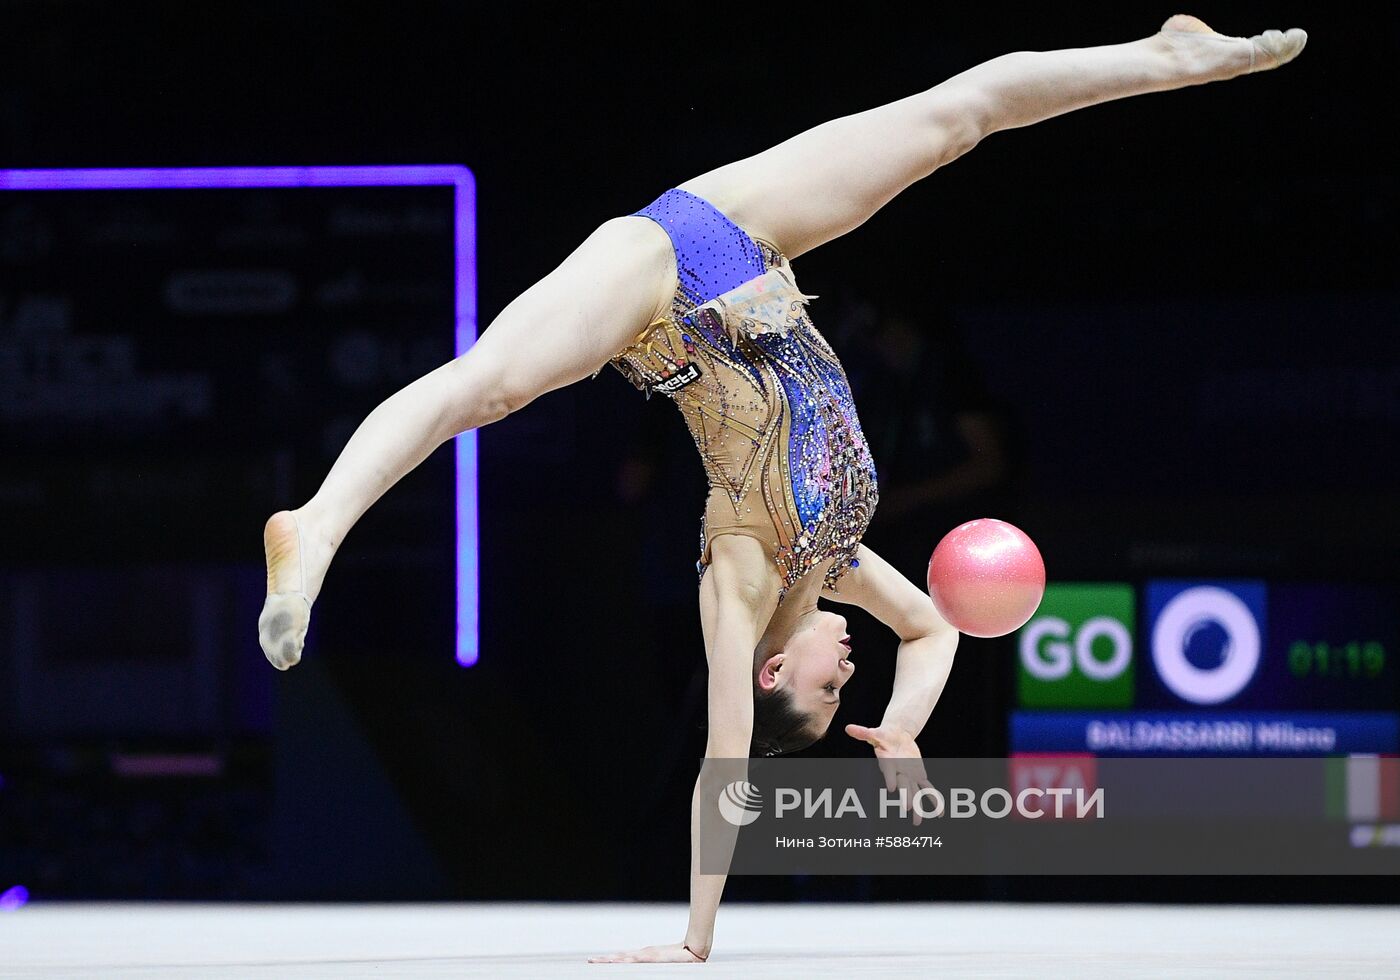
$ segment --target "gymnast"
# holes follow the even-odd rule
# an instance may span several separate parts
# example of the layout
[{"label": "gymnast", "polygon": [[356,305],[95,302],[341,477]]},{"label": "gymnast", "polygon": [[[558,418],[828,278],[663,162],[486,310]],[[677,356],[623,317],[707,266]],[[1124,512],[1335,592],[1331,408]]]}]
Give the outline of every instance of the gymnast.
[{"label": "gymnast", "polygon": [[[1002,55],[904,99],[822,123],[754,156],[714,169],[674,187],[636,214],[606,220],[556,268],[505,307],[468,351],[401,389],[373,410],[353,434],[314,496],[299,508],[273,513],[264,527],[268,595],[259,622],[259,642],[272,665],[285,671],[299,661],[311,611],[332,558],[354,524],[380,496],[449,438],[505,417],[544,393],[592,376],[610,363],[640,390],[667,396],[678,406],[699,450],[709,486],[700,535],[699,610],[709,673],[707,759],[784,754],[806,747],[826,733],[854,670],[845,619],[817,605],[824,596],[864,608],[900,637],[892,693],[879,727],[847,725],[847,733],[870,744],[881,761],[921,758],[917,740],[949,676],[959,634],[939,616],[928,595],[860,542],[878,501],[875,470],[841,362],[809,318],[789,262],[859,226],[905,188],[969,151],[988,135],[1119,98],[1223,80],[1284,65],[1304,48],[1305,32],[1271,30],[1249,38],[1222,36],[1194,17],[1176,14],[1150,37],[1106,46]],[[709,957],[725,874],[701,874],[693,842],[689,924],[680,942],[598,957],[597,962],[703,962]],[[903,789],[928,785],[917,762],[885,773]],[[701,803],[692,795],[692,833]]]}]

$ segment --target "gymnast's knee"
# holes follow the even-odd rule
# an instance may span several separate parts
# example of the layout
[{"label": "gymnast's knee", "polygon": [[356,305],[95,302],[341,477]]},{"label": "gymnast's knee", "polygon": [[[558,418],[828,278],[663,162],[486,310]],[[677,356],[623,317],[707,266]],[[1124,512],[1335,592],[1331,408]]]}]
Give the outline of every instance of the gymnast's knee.
[{"label": "gymnast's knee", "polygon": [[971,150],[998,128],[998,114],[994,100],[989,95],[969,87],[954,93],[941,93],[936,89],[930,92],[930,102],[926,116],[934,145],[934,153],[939,166],[946,165]]},{"label": "gymnast's knee", "polygon": [[519,410],[534,400],[539,393],[522,382],[518,374],[486,357],[473,358],[469,352],[445,366],[447,391],[446,428],[451,430],[451,435],[499,421]]}]

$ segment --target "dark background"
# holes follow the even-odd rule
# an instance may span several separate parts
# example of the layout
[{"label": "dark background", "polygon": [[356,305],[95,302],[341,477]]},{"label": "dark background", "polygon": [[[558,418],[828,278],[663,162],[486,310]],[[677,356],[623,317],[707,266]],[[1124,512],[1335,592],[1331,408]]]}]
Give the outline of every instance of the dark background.
[{"label": "dark background", "polygon": [[[371,296],[339,323],[327,305],[210,338],[221,376],[219,408],[145,464],[131,454],[134,430],[88,417],[40,430],[7,418],[0,467],[89,480],[104,460],[137,475],[110,497],[12,492],[2,501],[0,657],[10,682],[0,719],[0,882],[53,898],[684,898],[687,801],[703,738],[703,663],[692,571],[704,479],[680,420],[662,399],[645,400],[613,372],[548,396],[481,433],[482,659],[466,671],[452,661],[451,450],[442,448],[354,529],[326,582],[304,664],[282,676],[264,665],[255,640],[264,516],[308,497],[356,421],[398,386],[450,355],[450,321],[431,312],[446,275],[429,235],[420,248],[358,257]],[[1392,10],[1277,3],[1194,10],[1225,34],[1304,25],[1312,37],[1299,61],[1276,73],[1114,103],[997,136],[904,195],[863,227],[796,263],[816,321],[843,353],[881,471],[883,501],[869,540],[918,580],[920,559],[953,523],[990,513],[1017,522],[1037,540],[1056,579],[1220,576],[1394,585],[1400,578],[1396,451],[1400,414],[1393,70],[1400,17]],[[1172,10],[1134,3],[1099,11],[979,5],[748,8],[322,3],[212,5],[5,3],[0,58],[0,167],[466,163],[477,176],[480,324],[555,265],[602,220],[639,209],[667,188],[827,119],[903,97],[1004,51],[1113,43],[1150,34]],[[1386,900],[1394,893],[1360,881],[734,879],[735,898],[955,897]],[[964,640],[952,680],[920,743],[928,755],[1003,754],[1014,672],[1008,642]],[[23,296],[62,287],[80,298],[75,318],[90,327],[126,274],[119,250],[66,285],[38,285],[10,253],[0,285],[0,323],[13,336]],[[820,753],[860,752],[838,726],[879,720],[894,647],[874,622],[850,615],[863,670]],[[33,621],[62,666],[53,689],[23,687],[19,663]],[[894,384],[886,359],[900,318],[922,339],[923,382]],[[162,753],[206,760],[207,774],[157,779],[124,777],[121,760]],[[962,481],[934,505],[886,507],[900,484],[955,471]],[[379,369],[330,383],[321,356],[369,349]],[[244,203],[245,215],[296,225],[299,204]],[[918,412],[923,423],[882,458],[878,440]],[[316,268],[315,242],[295,246],[297,268]],[[151,320],[122,326],[134,337],[164,337]],[[169,703],[170,672],[184,671],[183,703]],[[195,617],[190,595],[222,596]],[[27,240],[12,217],[0,244]]]}]

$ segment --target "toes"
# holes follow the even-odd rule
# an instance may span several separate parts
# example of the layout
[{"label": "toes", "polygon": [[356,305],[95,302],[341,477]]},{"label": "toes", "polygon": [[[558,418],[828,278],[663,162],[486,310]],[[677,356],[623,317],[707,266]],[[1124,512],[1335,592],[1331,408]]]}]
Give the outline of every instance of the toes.
[{"label": "toes", "polygon": [[295,639],[289,638],[277,646],[264,646],[264,653],[269,662],[277,669],[284,671],[297,664],[301,658],[301,644]]},{"label": "toes", "polygon": [[1256,52],[1263,55],[1263,62],[1259,63],[1257,58],[1251,63],[1255,70],[1278,67],[1291,61],[1300,53],[1307,41],[1307,32],[1298,28],[1292,28],[1285,32],[1274,29],[1267,30],[1250,40]]},{"label": "toes", "polygon": [[259,618],[259,643],[268,661],[279,670],[286,670],[300,661],[306,635],[309,625],[309,604],[300,595],[274,594],[267,597],[263,611]]},{"label": "toes", "polygon": [[301,657],[300,644],[293,638],[288,638],[279,644],[269,643],[262,643],[263,650],[267,660],[276,668],[284,671],[298,663]]},{"label": "toes", "polygon": [[288,639],[282,645],[280,653],[280,660],[279,669],[287,669],[299,662],[300,658],[300,645],[292,639]]}]

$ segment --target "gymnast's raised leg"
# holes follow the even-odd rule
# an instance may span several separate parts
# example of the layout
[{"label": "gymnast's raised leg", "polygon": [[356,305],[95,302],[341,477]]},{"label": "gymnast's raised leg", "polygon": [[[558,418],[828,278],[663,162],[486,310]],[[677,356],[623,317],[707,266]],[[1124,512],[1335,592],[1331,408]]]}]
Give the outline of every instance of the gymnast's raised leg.
[{"label": "gymnast's raised leg", "polygon": [[379,497],[443,443],[458,434],[504,417],[542,394],[591,375],[668,307],[675,282],[674,258],[667,234],[646,217],[624,217],[607,220],[556,268],[505,307],[467,352],[411,383],[378,405],[353,433],[315,495],[298,509],[274,513],[264,528],[268,596],[259,619],[259,641],[270,663],[284,671],[299,661],[313,603],[320,590],[332,557],[354,524]]},{"label": "gymnast's raised leg", "polygon": [[1275,68],[1297,56],[1307,39],[1300,29],[1241,38],[1219,35],[1194,16],[1175,15],[1156,34],[1128,43],[1042,52],[1020,51],[994,58],[910,97],[818,125],[768,150],[704,174],[679,186],[713,203],[752,234],[775,243],[791,259],[856,228],[905,188],[967,152],[991,133],[1029,125],[1077,109],[1135,95],[1172,90]]}]

